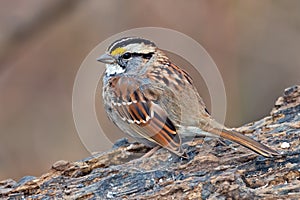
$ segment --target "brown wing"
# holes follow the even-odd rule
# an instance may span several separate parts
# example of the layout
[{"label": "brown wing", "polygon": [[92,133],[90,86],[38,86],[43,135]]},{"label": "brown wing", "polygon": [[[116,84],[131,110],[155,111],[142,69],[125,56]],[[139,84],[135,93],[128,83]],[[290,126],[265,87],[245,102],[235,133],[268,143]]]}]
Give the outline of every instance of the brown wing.
[{"label": "brown wing", "polygon": [[155,103],[159,97],[161,93],[160,91],[151,85],[144,84],[143,85],[135,79],[128,77],[124,77],[115,79],[111,86],[114,87],[115,94],[115,98],[112,102],[114,109],[119,115],[122,120],[127,122],[131,128],[135,132],[134,136],[144,138],[163,147],[168,149],[178,155],[184,157],[184,153],[181,147],[181,140],[176,128],[173,123],[168,116],[167,112],[161,108],[162,107]]}]

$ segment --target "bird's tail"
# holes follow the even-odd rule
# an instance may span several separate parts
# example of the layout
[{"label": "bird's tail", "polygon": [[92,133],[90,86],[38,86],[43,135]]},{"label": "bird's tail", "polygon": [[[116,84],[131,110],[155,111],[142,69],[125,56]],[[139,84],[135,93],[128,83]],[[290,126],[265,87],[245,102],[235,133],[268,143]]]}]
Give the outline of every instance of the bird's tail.
[{"label": "bird's tail", "polygon": [[238,132],[232,130],[222,129],[211,129],[210,132],[212,132],[214,134],[218,135],[223,138],[237,143],[259,154],[265,157],[271,157],[280,155],[278,152],[246,136]]}]

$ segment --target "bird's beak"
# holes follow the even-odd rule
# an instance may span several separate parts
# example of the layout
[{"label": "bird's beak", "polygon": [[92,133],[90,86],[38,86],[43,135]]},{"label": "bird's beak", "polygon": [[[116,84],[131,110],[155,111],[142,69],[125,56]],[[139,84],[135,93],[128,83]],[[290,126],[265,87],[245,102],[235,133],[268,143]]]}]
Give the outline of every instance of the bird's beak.
[{"label": "bird's beak", "polygon": [[116,61],[114,57],[108,54],[105,54],[101,55],[101,56],[97,58],[97,61],[107,64],[112,64],[116,62],[114,61]]}]

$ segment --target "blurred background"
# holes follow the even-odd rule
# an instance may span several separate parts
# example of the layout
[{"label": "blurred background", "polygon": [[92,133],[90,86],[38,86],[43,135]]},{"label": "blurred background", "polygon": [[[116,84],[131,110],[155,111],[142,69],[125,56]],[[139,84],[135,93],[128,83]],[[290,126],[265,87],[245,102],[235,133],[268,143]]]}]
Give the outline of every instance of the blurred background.
[{"label": "blurred background", "polygon": [[[150,0],[138,1],[131,0],[119,1],[115,0],[105,1],[89,0],[85,1],[73,0],[64,1],[56,0],[36,0],[18,1],[2,0],[0,4],[0,180],[9,178],[18,179],[26,175],[38,176],[47,171],[55,161],[63,159],[73,161],[78,160],[90,155],[81,143],[74,126],[72,115],[72,90],[75,77],[82,61],[97,44],[112,35],[128,29],[147,26],[165,27],[185,33],[197,41],[206,49],[218,66],[224,80],[227,96],[227,112],[226,125],[236,127],[261,118],[269,113],[275,101],[282,93],[285,88],[300,83],[300,11],[300,1],[295,0],[287,1],[254,1],[250,0],[240,1],[233,0],[227,1],[200,1],[196,0],[186,1],[175,0],[155,1]],[[204,94],[206,100],[208,95]]]}]

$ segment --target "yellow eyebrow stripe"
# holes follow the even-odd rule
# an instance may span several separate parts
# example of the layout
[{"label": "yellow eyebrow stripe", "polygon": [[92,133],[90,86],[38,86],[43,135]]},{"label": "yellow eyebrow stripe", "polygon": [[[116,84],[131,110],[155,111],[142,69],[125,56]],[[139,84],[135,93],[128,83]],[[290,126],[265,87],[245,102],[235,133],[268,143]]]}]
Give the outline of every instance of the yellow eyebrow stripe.
[{"label": "yellow eyebrow stripe", "polygon": [[123,54],[126,50],[125,48],[119,47],[117,48],[111,52],[111,55],[114,56],[119,54]]}]

